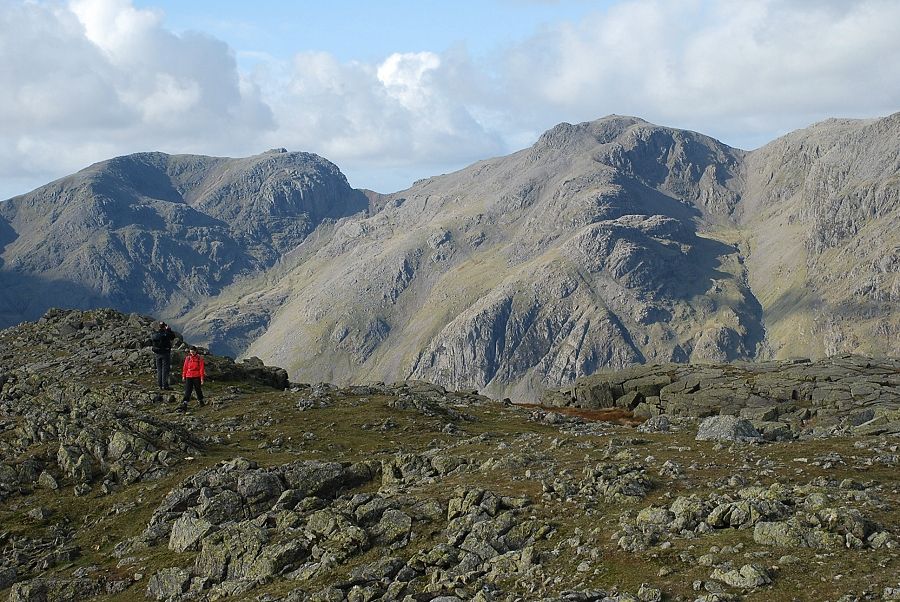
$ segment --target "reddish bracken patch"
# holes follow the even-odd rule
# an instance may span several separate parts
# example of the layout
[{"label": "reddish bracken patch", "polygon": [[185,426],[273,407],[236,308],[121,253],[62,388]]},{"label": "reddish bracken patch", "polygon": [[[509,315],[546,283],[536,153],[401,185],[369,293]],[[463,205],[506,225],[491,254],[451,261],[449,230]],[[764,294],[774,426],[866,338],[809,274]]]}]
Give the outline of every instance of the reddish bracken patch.
[{"label": "reddish bracken patch", "polygon": [[550,408],[534,404],[521,404],[525,407],[538,408],[547,411],[551,411],[570,416],[576,416],[588,421],[604,422],[608,422],[626,426],[636,426],[643,423],[645,419],[637,417],[630,411],[620,408],[584,409],[586,408],[564,407],[556,407]]}]

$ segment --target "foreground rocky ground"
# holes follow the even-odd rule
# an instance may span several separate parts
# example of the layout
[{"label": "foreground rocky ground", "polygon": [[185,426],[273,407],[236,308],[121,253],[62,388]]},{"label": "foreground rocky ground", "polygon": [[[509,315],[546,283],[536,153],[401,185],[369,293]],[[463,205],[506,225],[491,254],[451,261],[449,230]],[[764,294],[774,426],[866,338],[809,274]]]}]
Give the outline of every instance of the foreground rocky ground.
[{"label": "foreground rocky ground", "polygon": [[449,602],[456,600],[704,600],[900,600],[900,440],[896,429],[900,363],[842,357],[815,364],[772,364],[755,371],[745,367],[650,367],[643,374],[600,375],[546,400],[559,408],[522,407],[419,382],[349,387],[290,384],[282,370],[210,356],[209,405],[179,415],[174,400],[151,389],[150,319],[108,311],[49,313],[40,321],[0,332],[0,587],[10,600],[392,600]]}]

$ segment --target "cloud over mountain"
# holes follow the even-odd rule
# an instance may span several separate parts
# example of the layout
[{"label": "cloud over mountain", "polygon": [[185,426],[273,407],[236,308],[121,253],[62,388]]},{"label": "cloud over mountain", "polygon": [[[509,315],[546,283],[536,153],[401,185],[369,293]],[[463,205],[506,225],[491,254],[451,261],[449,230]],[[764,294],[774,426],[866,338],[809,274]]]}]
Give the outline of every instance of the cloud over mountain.
[{"label": "cloud over mountain", "polygon": [[0,113],[3,125],[0,137],[0,178],[28,174],[41,177],[125,148],[217,148],[225,152],[232,150],[232,139],[255,138],[258,132],[274,127],[273,115],[252,84],[239,75],[232,50],[223,42],[198,33],[173,34],[162,27],[160,14],[137,10],[123,0],[81,0],[64,7],[57,4],[5,2],[0,18],[0,50],[5,68],[0,76],[0,84],[7,92],[0,100]]}]

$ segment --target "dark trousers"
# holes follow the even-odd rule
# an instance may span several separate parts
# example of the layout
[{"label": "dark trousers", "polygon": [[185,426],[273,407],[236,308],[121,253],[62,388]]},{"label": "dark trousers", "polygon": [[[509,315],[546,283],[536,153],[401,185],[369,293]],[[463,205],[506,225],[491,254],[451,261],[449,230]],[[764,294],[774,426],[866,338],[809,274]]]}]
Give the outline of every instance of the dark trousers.
[{"label": "dark trousers", "polygon": [[168,352],[163,354],[159,353],[154,354],[155,356],[155,364],[158,388],[163,389],[169,387],[169,377],[171,365],[171,356]]},{"label": "dark trousers", "polygon": [[199,402],[203,403],[203,394],[201,386],[201,379],[198,377],[187,377],[185,380],[185,387],[183,400],[183,404],[187,404],[191,396],[192,391],[196,391],[196,396]]}]

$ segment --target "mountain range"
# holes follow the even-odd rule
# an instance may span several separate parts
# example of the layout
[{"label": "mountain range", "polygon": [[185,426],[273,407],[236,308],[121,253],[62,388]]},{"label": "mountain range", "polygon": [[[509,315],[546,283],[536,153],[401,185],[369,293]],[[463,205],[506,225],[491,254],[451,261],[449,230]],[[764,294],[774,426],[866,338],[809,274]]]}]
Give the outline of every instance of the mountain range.
[{"label": "mountain range", "polygon": [[615,115],[580,124],[561,124],[544,133],[531,148],[414,183],[410,189],[386,195],[352,188],[335,165],[318,156],[279,149],[244,159],[143,153],[110,159],[0,204],[0,317],[5,326],[38,317],[50,306],[106,307],[161,316],[220,353],[255,356],[287,369],[294,380],[348,382],[417,379],[523,400],[601,369],[639,363],[752,360],[853,352],[900,356],[900,113],[873,120],[831,119],[784,136],[752,152],[732,148],[708,136]]}]

